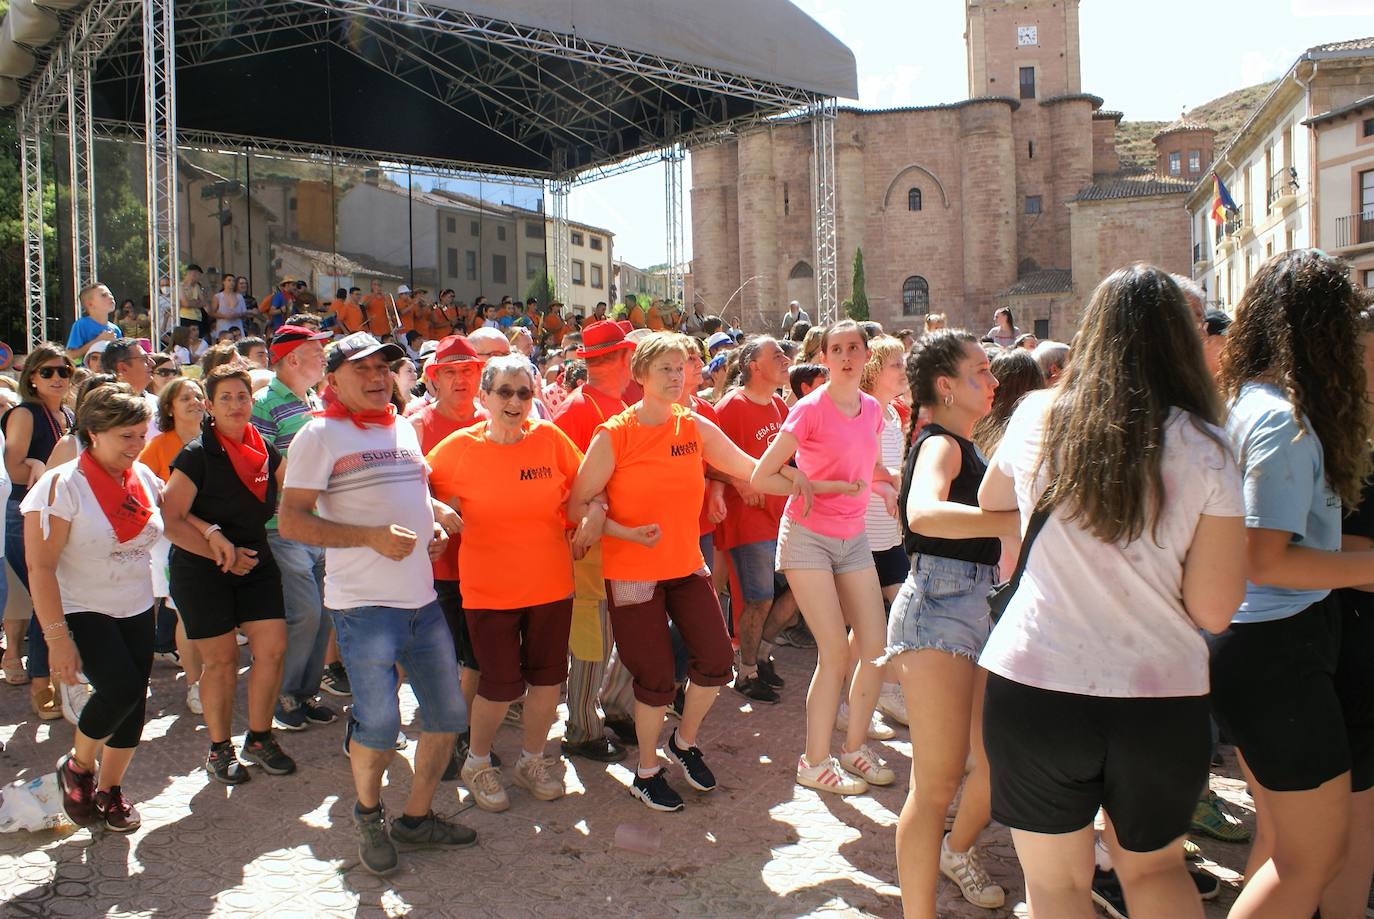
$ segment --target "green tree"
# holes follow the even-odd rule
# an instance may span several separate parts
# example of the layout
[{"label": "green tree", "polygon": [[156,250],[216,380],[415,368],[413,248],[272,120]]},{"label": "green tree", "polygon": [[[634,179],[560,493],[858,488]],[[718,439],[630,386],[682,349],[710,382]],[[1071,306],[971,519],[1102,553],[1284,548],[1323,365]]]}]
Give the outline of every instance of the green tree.
[{"label": "green tree", "polygon": [[147,257],[147,202],[133,191],[130,169],[131,158],[141,153],[141,148],[125,143],[97,142],[95,153],[96,177],[95,210],[99,281],[107,285],[117,300],[130,299],[141,305],[147,295],[149,280]]},{"label": "green tree", "polygon": [[555,298],[554,281],[547,271],[541,271],[530,281],[525,295],[527,299],[533,296],[538,302],[541,310],[546,311]]},{"label": "green tree", "polygon": [[866,321],[870,318],[868,302],[865,289],[865,278],[863,256],[861,248],[856,248],[856,252],[853,262],[852,295],[846,303],[845,309],[848,316],[857,321]]}]

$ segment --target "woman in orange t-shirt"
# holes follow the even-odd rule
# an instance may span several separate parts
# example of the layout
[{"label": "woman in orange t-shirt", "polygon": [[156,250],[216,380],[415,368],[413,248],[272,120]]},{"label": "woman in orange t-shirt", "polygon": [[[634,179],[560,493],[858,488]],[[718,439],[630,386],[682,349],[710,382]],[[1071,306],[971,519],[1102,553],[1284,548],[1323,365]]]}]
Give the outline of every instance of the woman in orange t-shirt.
[{"label": "woman in orange t-shirt", "polygon": [[[583,456],[557,425],[529,417],[536,390],[528,359],[516,353],[493,358],[483,367],[479,398],[492,417],[445,437],[428,455],[432,492],[460,512],[465,523],[458,561],[465,617],[481,676],[471,710],[470,747],[460,776],[484,811],[504,811],[509,805],[500,769],[491,763],[491,743],[510,703],[525,693],[523,753],[514,768],[514,781],[539,800],[553,800],[563,795],[562,781],[552,773],[544,752],[567,670],[567,654],[572,611],[573,578],[566,509],[569,492]],[[519,533],[521,565],[515,570],[510,565],[513,533]]]},{"label": "woman in orange t-shirt", "polygon": [[[699,791],[710,791],[717,783],[694,740],[719,688],[732,678],[733,651],[698,542],[698,515],[703,503],[706,463],[739,479],[753,474],[754,462],[710,422],[677,403],[685,385],[688,348],[679,334],[652,333],[640,343],[631,361],[631,373],[644,389],[643,400],[598,427],[568,501],[572,519],[580,521],[573,548],[579,558],[601,535],[600,521],[607,509],[594,499],[604,491],[614,520],[628,527],[649,527],[653,537],[641,542],[620,537],[610,529],[601,541],[612,627],[622,662],[633,677],[636,731],[641,755],[631,792],[650,808],[661,811],[681,810],[683,801],[667,782],[656,753],[667,704],[675,694],[673,651],[668,629],[669,618],[676,625],[689,652],[689,684],[681,720],[666,747],[684,770],[689,784]],[[808,507],[814,486],[793,469],[770,476],[759,489],[769,494],[799,494]]]},{"label": "woman in orange t-shirt", "polygon": [[[203,419],[206,411],[204,394],[200,383],[193,379],[179,376],[164,386],[159,394],[157,425],[161,433],[146,443],[137,460],[149,467],[165,482],[170,479],[172,462],[187,443],[201,436]],[[199,682],[203,667],[199,652],[186,634],[179,612],[175,632],[176,649],[186,680],[186,705],[193,714],[202,714]],[[164,536],[151,551],[155,597],[169,609],[175,610],[170,597],[168,569],[171,544]]]}]

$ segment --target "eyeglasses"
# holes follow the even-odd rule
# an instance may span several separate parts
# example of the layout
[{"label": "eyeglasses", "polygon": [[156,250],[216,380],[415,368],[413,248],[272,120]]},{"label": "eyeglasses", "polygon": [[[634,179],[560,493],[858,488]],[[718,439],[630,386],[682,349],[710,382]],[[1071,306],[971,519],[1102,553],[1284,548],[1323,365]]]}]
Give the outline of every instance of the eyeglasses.
[{"label": "eyeglasses", "polygon": [[172,367],[162,367],[154,370],[155,375],[168,378],[180,375],[179,369]]},{"label": "eyeglasses", "polygon": [[530,401],[534,395],[534,391],[528,387],[522,387],[515,389],[508,386],[503,386],[494,390],[490,390],[489,393],[508,401],[513,398],[517,398],[521,401]]},{"label": "eyeglasses", "polygon": [[56,375],[63,379],[67,379],[71,377],[72,373],[72,369],[65,366],[60,366],[56,367],[43,367],[38,369],[37,373],[41,378],[46,380],[51,379]]}]

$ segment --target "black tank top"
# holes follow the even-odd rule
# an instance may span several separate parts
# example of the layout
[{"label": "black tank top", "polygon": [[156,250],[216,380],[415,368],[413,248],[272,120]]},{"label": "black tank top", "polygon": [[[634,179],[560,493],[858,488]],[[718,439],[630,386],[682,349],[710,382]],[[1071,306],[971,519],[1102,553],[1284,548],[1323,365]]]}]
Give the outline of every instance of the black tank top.
[{"label": "black tank top", "polygon": [[[952,438],[960,448],[962,463],[958,474],[950,485],[948,501],[978,507],[978,491],[987,466],[972,442],[951,432],[937,424],[929,423],[921,430],[907,456],[904,466],[899,501],[900,514],[905,521],[908,497],[917,457],[923,444],[931,437],[944,435]],[[925,536],[912,532],[908,526],[904,526],[904,548],[909,555],[916,553],[988,565],[996,565],[1000,559],[1001,549],[1000,540],[994,537],[951,539]]]},{"label": "black tank top", "polygon": [[[32,417],[32,432],[26,458],[36,459],[46,464],[61,435],[57,429],[51,416],[41,403],[24,402],[5,413],[0,420],[0,429],[4,430],[8,437],[8,420],[15,411],[26,410]],[[10,500],[21,500],[27,493],[27,486],[14,483]],[[70,430],[74,422],[74,415],[64,406],[61,411],[66,423],[66,429]]]}]

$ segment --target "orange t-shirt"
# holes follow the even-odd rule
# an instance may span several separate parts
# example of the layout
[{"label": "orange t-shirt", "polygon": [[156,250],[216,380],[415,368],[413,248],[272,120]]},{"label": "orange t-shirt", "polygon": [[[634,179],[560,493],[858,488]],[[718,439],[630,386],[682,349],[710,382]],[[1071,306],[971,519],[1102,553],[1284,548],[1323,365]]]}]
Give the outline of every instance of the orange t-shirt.
[{"label": "orange t-shirt", "polygon": [[367,319],[367,330],[375,336],[379,337],[390,332],[390,323],[388,317],[388,299],[383,295],[371,295],[364,299],[363,305]]},{"label": "orange t-shirt", "polygon": [[567,330],[567,325],[564,319],[558,314],[551,312],[543,317],[542,326],[547,335],[547,343],[553,347],[560,347]]},{"label": "orange t-shirt", "polygon": [[665,331],[665,325],[661,317],[660,312],[657,306],[651,306],[648,312],[647,319],[647,327],[653,331]]},{"label": "orange t-shirt", "polygon": [[645,328],[645,317],[643,309],[637,305],[630,307],[626,317],[631,323],[634,328]]},{"label": "orange t-shirt", "polygon": [[427,319],[428,330],[427,339],[440,340],[452,334],[454,330],[454,315],[455,311],[440,304],[435,304],[427,309],[428,314]]},{"label": "orange t-shirt", "polygon": [[[465,609],[521,609],[567,598],[573,593],[572,554],[567,534],[566,503],[583,456],[567,436],[552,423],[528,419],[523,426],[525,437],[516,444],[496,444],[485,438],[490,422],[482,422],[449,435],[427,455],[432,491],[441,502],[455,499],[465,524],[459,551],[460,582]],[[518,534],[518,563],[513,563],[511,535]]]},{"label": "orange t-shirt", "polygon": [[144,448],[139,455],[138,461],[149,467],[165,482],[169,480],[172,462],[185,446],[175,430],[161,433],[152,440],[146,443]]},{"label": "orange t-shirt", "polygon": [[362,310],[358,304],[346,300],[336,304],[336,320],[338,327],[342,328],[346,333],[350,333],[364,330],[365,322]]},{"label": "orange t-shirt", "polygon": [[616,467],[606,487],[610,519],[630,528],[655,523],[661,527],[661,539],[652,548],[606,535],[602,540],[604,574],[607,579],[635,581],[662,581],[688,576],[705,565],[699,546],[698,520],[705,492],[704,454],[692,409],[674,404],[668,422],[654,426],[640,425],[635,409],[628,409],[598,427],[609,433]]},{"label": "orange t-shirt", "polygon": [[408,331],[416,328],[416,312],[413,299],[404,295],[395,299],[396,305],[401,325],[400,332]]}]

